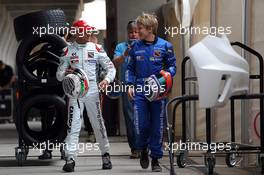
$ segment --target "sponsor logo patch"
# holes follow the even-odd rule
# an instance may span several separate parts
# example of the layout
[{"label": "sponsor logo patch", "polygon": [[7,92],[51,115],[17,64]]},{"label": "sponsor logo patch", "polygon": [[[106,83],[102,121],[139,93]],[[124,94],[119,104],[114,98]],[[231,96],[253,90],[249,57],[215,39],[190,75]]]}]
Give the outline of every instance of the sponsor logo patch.
[{"label": "sponsor logo patch", "polygon": [[94,58],[94,52],[89,52],[87,53],[88,57],[89,58]]},{"label": "sponsor logo patch", "polygon": [[136,56],[136,60],[140,61],[144,60],[144,57],[142,56]]},{"label": "sponsor logo patch", "polygon": [[63,49],[64,55],[65,57],[68,53],[68,49],[69,51],[68,47],[66,47]]},{"label": "sponsor logo patch", "polygon": [[161,55],[161,54],[160,50],[155,50],[154,53],[154,57],[160,57]]},{"label": "sponsor logo patch", "polygon": [[106,138],[105,130],[105,127],[103,121],[101,113],[101,109],[100,104],[99,102],[96,102],[97,114],[97,119],[99,124],[101,136],[103,140],[104,139]]},{"label": "sponsor logo patch", "polygon": [[71,57],[70,58],[71,63],[78,63],[79,62],[79,58],[77,54],[76,53],[72,53]]},{"label": "sponsor logo patch", "polygon": [[173,50],[172,49],[168,49],[169,54],[170,53],[173,53]]},{"label": "sponsor logo patch", "polygon": [[150,57],[149,60],[151,61],[155,61],[155,58],[154,57]]},{"label": "sponsor logo patch", "polygon": [[94,59],[90,60],[86,60],[90,63],[94,63],[94,65],[97,61]]},{"label": "sponsor logo patch", "polygon": [[73,111],[74,107],[72,106],[70,106],[70,111],[68,112],[70,112],[69,116],[68,125],[68,131],[70,134],[72,125],[73,115]]},{"label": "sponsor logo patch", "polygon": [[145,50],[139,50],[134,52],[136,53],[134,54],[145,53]]}]

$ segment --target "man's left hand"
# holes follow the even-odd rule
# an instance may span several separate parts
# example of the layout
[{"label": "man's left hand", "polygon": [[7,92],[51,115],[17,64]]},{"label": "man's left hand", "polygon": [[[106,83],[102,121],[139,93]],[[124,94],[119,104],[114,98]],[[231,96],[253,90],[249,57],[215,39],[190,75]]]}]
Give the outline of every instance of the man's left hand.
[{"label": "man's left hand", "polygon": [[99,85],[100,90],[106,91],[105,90],[109,84],[107,80],[104,80],[100,82]]}]

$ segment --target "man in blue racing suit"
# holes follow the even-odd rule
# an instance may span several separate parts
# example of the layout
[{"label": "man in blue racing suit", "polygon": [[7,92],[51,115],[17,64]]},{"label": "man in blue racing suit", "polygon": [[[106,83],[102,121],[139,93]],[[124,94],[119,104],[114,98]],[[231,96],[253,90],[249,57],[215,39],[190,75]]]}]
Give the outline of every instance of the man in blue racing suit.
[{"label": "man in blue racing suit", "polygon": [[151,167],[153,172],[160,172],[162,169],[159,164],[158,159],[162,158],[163,154],[162,148],[165,110],[165,99],[156,100],[151,102],[146,98],[142,89],[137,87],[144,86],[144,80],[152,75],[156,75],[158,76],[161,70],[169,72],[172,78],[176,73],[176,59],[174,53],[172,44],[156,36],[157,34],[158,21],[154,15],[142,13],[144,14],[139,16],[136,20],[138,27],[140,40],[134,43],[129,53],[130,57],[126,73],[126,82],[129,86],[128,91],[128,96],[132,99],[134,99],[134,116],[136,131],[136,148],[141,152],[140,159],[140,164],[143,169],[147,169],[149,165],[149,156],[148,150],[151,151],[150,157],[152,158]]}]

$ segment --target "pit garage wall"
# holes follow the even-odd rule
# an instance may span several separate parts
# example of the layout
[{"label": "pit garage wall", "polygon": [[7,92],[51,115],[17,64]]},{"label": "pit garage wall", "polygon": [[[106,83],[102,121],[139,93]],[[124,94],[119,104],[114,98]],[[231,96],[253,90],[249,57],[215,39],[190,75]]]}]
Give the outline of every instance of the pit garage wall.
[{"label": "pit garage wall", "polygon": [[[261,54],[263,57],[264,55],[264,27],[263,18],[264,14],[263,10],[264,6],[264,1],[258,0],[253,0],[251,5],[252,7],[251,14],[251,24],[250,22],[251,30],[250,36],[251,38],[251,47]],[[254,120],[256,116],[259,111],[259,103],[256,99],[249,104],[250,105],[249,116],[249,125],[248,129],[249,135],[249,143],[255,145],[259,145],[260,141],[256,134],[256,133],[254,129]],[[251,65],[251,69],[253,73],[255,73],[259,72],[258,63],[255,58],[254,60],[252,57]],[[259,92],[259,85],[258,81],[254,81],[254,82],[250,84],[252,92],[256,92],[255,93]],[[250,157],[248,161],[253,163],[251,164],[255,164],[255,159],[254,157]],[[257,130],[260,131],[259,126],[259,120],[257,120]]]},{"label": "pit garage wall", "polygon": [[166,0],[143,0],[145,1],[139,0],[132,0],[134,1],[128,0],[117,0],[117,27],[118,29],[117,34],[118,38],[117,38],[119,42],[121,41],[125,41],[126,39],[126,26],[128,22],[128,21],[137,19],[135,18],[143,13],[141,12],[148,12],[150,13],[158,11],[158,10],[161,6],[167,2]]},{"label": "pit garage wall", "polygon": [[[172,35],[172,29],[170,28],[177,27],[179,28],[180,25],[178,21],[175,16],[175,12],[173,8],[173,3],[169,2],[167,4],[162,7],[162,11],[164,20],[164,27],[166,27],[166,29],[171,29],[167,33],[164,31],[166,34],[166,39],[173,44],[174,48],[174,52],[176,56],[176,61],[177,71],[176,75],[173,80],[173,87],[170,93],[169,94],[169,100],[173,97],[180,96],[181,94],[181,64],[183,57],[181,47],[181,39],[180,35]],[[177,137],[181,136],[181,107],[180,105],[178,109],[176,112],[176,135]],[[170,124],[172,120],[171,114],[172,108],[172,107],[169,108]]]},{"label": "pit garage wall", "polygon": [[[229,35],[230,40],[236,40],[241,41],[241,28],[242,22],[239,23],[237,19],[242,19],[240,10],[242,7],[238,10],[236,2],[241,0],[236,0],[228,4],[228,9],[223,1],[218,0],[217,5],[216,18],[216,22],[215,20],[217,26],[232,26],[232,31],[236,31]],[[213,125],[214,129],[214,133],[213,138],[219,139],[226,138],[222,141],[228,141],[230,137],[229,130],[227,130],[228,124],[229,123],[228,116],[229,109],[227,105],[224,109],[218,110],[213,111],[215,121]],[[183,58],[182,53],[180,35],[167,35],[168,40],[173,43],[176,55],[177,55],[177,73],[176,77],[174,81],[174,86],[170,95],[170,97],[173,97],[181,95],[181,63]],[[193,27],[199,27],[201,28],[206,27],[210,28],[210,0],[200,0],[196,7],[193,17]],[[193,122],[195,126],[193,133],[190,134],[195,137],[190,139],[205,141],[205,114],[204,110],[199,109],[199,103],[196,103],[197,109],[196,118]],[[175,13],[168,7],[164,7],[164,13],[165,23],[167,27],[180,27],[178,22],[175,17]],[[176,116],[176,136],[181,136],[181,112],[179,107]],[[191,46],[196,43],[206,36],[202,34],[196,34],[192,36]],[[196,87],[198,93],[198,88],[197,84],[192,83],[192,86]],[[237,114],[241,111],[238,109]],[[231,10],[232,8],[237,10]],[[240,123],[240,121],[237,122]]]},{"label": "pit garage wall", "polygon": [[2,4],[1,0],[0,1],[0,60],[4,60],[2,61],[7,64],[12,66],[14,69],[15,65],[15,60],[16,52],[18,45],[18,44],[15,37],[13,25],[13,20],[10,15],[8,11],[6,9],[5,5]]},{"label": "pit garage wall", "polygon": [[[216,0],[216,22],[217,26],[232,26],[232,34],[228,36],[231,41],[238,41],[243,42],[243,32],[242,28],[243,24],[243,12],[242,14],[243,1],[237,0],[227,2],[223,0]],[[246,104],[245,110],[241,109],[241,102],[237,101],[235,105],[236,111],[235,121],[236,141],[252,145],[259,145],[260,143],[254,131],[253,123],[256,115],[259,111],[259,105],[258,100],[250,100],[245,102]],[[264,2],[260,0],[250,0],[247,8],[249,12],[249,23],[247,27],[248,41],[249,39],[248,45],[254,49],[256,49],[262,56],[264,53],[264,36],[262,32],[264,28],[263,21],[263,12]],[[230,141],[230,104],[228,103],[224,108],[220,108],[215,110],[214,121],[215,119],[214,127],[214,137],[216,141]],[[250,65],[251,75],[259,72],[257,59],[253,56],[249,55],[248,60]],[[256,165],[256,156],[252,155],[243,157],[244,161],[243,160],[242,165]],[[257,93],[260,91],[258,90],[259,82],[255,80],[250,82],[250,93]],[[235,47],[237,52],[242,54],[241,49]],[[241,117],[243,112],[244,118]],[[258,127],[260,122],[257,122]]]},{"label": "pit garage wall", "polygon": [[[232,27],[232,33],[229,35],[227,35],[230,41],[238,41],[242,42],[242,5],[241,0],[237,0],[231,1],[227,3],[226,1],[222,0],[216,0],[216,5],[215,9],[216,9],[215,13],[216,15],[215,19],[211,19],[210,13],[211,5],[209,0],[204,1],[199,1],[195,13],[194,12],[193,25],[195,27],[210,27],[210,20],[214,20],[216,27]],[[212,110],[212,139],[216,141],[226,142],[230,141],[230,102],[225,107]],[[196,127],[194,135],[195,135],[197,140],[205,141],[205,128],[206,130],[205,121],[205,111],[200,109],[197,102],[197,110],[196,121],[194,121]],[[236,107],[236,131],[237,141],[241,141],[240,132],[241,134],[240,127],[240,103],[237,103],[235,109]],[[194,35],[192,39],[192,43],[194,44],[201,40],[201,39],[207,35],[200,34],[198,35]],[[237,50],[240,54],[240,49],[236,49]],[[197,87],[197,93],[198,91],[198,85]],[[210,86],[207,87],[210,88]]]},{"label": "pit garage wall", "polygon": [[[193,18],[193,27],[201,27],[205,26],[210,27],[210,20],[214,21],[216,26],[220,27],[221,26],[225,27],[232,26],[232,33],[227,37],[232,41],[243,41],[242,18],[242,5],[243,1],[239,0],[225,1],[227,0],[215,0],[216,4],[215,19],[211,19],[210,13],[211,7],[210,0],[200,0],[196,8]],[[239,100],[235,105],[236,112],[235,121],[236,141],[239,142],[248,143],[254,145],[259,145],[259,140],[256,135],[253,128],[253,122],[256,115],[259,111],[258,100],[248,102],[248,110],[245,110],[245,118],[242,122],[241,117],[241,104]],[[264,27],[263,18],[264,14],[263,10],[264,6],[264,1],[260,0],[249,0],[249,24],[248,28],[249,42],[250,47],[251,47],[264,55]],[[213,110],[212,115],[213,119],[212,127],[213,134],[212,136],[215,141],[219,142],[230,141],[230,102],[225,107]],[[175,52],[178,58],[177,63],[178,67],[173,89],[170,97],[174,97],[180,95],[181,91],[180,86],[181,69],[180,67],[182,59],[180,43],[180,36],[176,36],[172,37],[167,34],[167,39],[174,44]],[[196,141],[205,141],[205,115],[204,110],[199,109],[199,105],[197,102],[197,110],[196,119],[194,122],[196,127],[193,134]],[[180,26],[174,15],[173,11],[167,10],[164,16],[165,22],[168,26]],[[181,114],[179,110],[177,113],[176,128],[176,137],[181,135],[180,127],[181,129]],[[258,73],[258,68],[254,58],[249,57],[249,62],[252,73]],[[251,157],[244,157],[244,165],[249,164],[254,166],[256,163],[255,155]],[[201,40],[205,35],[192,35],[192,45]],[[250,84],[250,88],[251,92],[258,92],[258,81],[253,81],[255,82]],[[244,130],[241,130],[241,123],[245,122],[245,120],[249,121],[244,124]],[[235,47],[236,51],[241,54],[241,49]],[[257,119],[257,125],[259,125],[259,121]],[[198,85],[197,87],[197,93],[198,91]]]}]

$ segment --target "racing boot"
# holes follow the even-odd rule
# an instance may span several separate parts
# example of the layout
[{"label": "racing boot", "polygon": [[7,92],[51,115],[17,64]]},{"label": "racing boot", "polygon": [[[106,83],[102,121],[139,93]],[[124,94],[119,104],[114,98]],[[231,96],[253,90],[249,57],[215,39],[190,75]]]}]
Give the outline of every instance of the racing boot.
[{"label": "racing boot", "polygon": [[69,159],[71,160],[66,160],[66,162],[64,166],[63,167],[63,171],[68,172],[74,172],[75,162],[73,159]]},{"label": "racing boot", "polygon": [[106,154],[102,155],[102,161],[103,165],[102,163],[102,168],[103,170],[107,170],[112,169],[112,165],[109,153],[104,153]]}]

